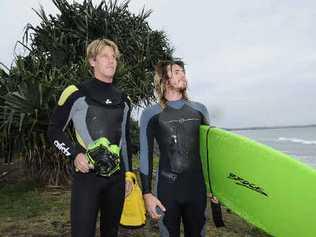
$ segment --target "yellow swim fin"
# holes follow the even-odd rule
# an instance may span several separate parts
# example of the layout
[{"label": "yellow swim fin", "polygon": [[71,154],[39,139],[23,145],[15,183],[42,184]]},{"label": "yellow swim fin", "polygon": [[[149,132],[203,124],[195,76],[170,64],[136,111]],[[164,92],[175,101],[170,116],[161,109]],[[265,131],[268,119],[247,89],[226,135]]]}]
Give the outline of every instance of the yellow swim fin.
[{"label": "yellow swim fin", "polygon": [[120,224],[125,227],[129,227],[133,228],[142,227],[146,222],[146,214],[144,202],[141,190],[137,182],[137,179],[135,173],[131,172],[126,172],[126,176],[125,179],[132,182],[133,186],[131,191],[129,194],[125,199],[123,210],[121,217]]}]

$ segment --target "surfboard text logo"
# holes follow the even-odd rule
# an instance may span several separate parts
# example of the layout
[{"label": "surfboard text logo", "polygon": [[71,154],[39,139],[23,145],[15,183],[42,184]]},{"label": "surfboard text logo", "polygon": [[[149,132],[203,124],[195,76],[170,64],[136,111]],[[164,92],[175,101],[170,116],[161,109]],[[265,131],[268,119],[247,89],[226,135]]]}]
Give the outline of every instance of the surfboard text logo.
[{"label": "surfboard text logo", "polygon": [[244,179],[233,173],[229,173],[229,176],[227,178],[231,179],[235,181],[236,181],[235,184],[244,186],[245,187],[257,192],[267,197],[268,197],[268,194],[265,192],[264,192],[263,188],[260,187]]}]

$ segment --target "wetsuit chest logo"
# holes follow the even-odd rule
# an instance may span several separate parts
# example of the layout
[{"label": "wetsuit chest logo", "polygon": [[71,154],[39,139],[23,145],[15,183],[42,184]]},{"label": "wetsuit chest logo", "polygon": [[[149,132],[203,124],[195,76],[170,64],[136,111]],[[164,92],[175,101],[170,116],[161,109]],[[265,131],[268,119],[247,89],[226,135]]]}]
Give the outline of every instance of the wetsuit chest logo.
[{"label": "wetsuit chest logo", "polygon": [[112,104],[112,101],[110,99],[106,99],[105,102],[105,104],[109,105],[107,104]]}]

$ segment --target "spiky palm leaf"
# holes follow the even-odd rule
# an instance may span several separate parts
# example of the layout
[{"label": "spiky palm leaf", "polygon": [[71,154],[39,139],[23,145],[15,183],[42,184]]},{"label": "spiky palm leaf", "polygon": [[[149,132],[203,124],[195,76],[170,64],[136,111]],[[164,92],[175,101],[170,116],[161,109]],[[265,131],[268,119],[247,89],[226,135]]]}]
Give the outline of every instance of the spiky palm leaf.
[{"label": "spiky palm leaf", "polygon": [[118,45],[122,55],[120,64],[123,69],[116,76],[115,80],[118,85],[129,94],[134,104],[138,105],[143,102],[148,103],[153,97],[153,87],[152,82],[154,66],[160,59],[170,59],[173,51],[164,32],[160,31],[152,30],[146,21],[152,12],[143,10],[137,15],[130,13],[128,9],[129,1],[124,1],[119,4],[118,1],[107,1],[103,0],[99,5],[94,6],[91,0],[85,1],[81,4],[77,3],[70,4],[65,0],[52,0],[61,13],[55,16],[47,15],[42,7],[37,13],[43,21],[40,25],[36,27],[28,25],[25,35],[25,41],[30,42],[31,54],[40,55],[46,55],[48,60],[52,67],[60,67],[66,65],[77,64],[85,55],[85,48],[91,40],[102,37],[108,38],[114,40]]},{"label": "spiky palm leaf", "polygon": [[[66,177],[68,170],[64,160],[59,158],[47,144],[46,132],[50,114],[62,90],[67,86],[89,77],[89,72],[84,58],[86,45],[92,40],[100,37],[112,39],[117,43],[122,54],[114,82],[128,94],[135,105],[150,103],[153,97],[153,77],[154,65],[161,59],[171,59],[172,51],[165,33],[151,29],[147,21],[151,11],[142,10],[138,15],[130,13],[128,9],[129,0],[119,4],[118,1],[103,1],[95,7],[91,0],[87,0],[80,4],[75,2],[71,4],[64,0],[52,0],[61,13],[55,16],[46,14],[43,7],[35,13],[43,20],[39,26],[27,25],[23,41],[18,43],[30,51],[26,57],[17,57],[15,64],[7,74],[4,70],[0,70],[0,151],[5,157],[19,155],[25,159],[28,169],[33,176],[47,182],[56,184]],[[137,124],[133,122],[133,143],[137,145]]]}]

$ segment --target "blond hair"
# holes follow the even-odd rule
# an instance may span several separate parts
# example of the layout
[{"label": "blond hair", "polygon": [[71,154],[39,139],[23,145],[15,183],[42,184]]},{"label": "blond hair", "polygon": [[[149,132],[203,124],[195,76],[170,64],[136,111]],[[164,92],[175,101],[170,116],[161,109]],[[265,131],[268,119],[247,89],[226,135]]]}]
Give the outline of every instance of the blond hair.
[{"label": "blond hair", "polygon": [[97,39],[90,42],[86,49],[86,62],[90,65],[89,61],[91,58],[95,58],[102,50],[104,47],[108,46],[112,48],[117,59],[119,59],[120,55],[120,53],[117,45],[112,41],[108,39],[102,38],[101,39]]},{"label": "blond hair", "polygon": [[[170,66],[171,71],[173,65],[177,65],[180,66],[184,71],[184,64],[183,62],[179,60],[175,61],[169,60],[165,60],[167,61],[161,61],[156,65],[155,70],[154,82],[155,94],[161,107],[163,108],[166,106],[167,100],[165,97],[167,80],[168,81],[170,79],[168,75],[168,67]],[[184,100],[188,100],[188,97],[186,89],[182,92],[182,97]]]}]

